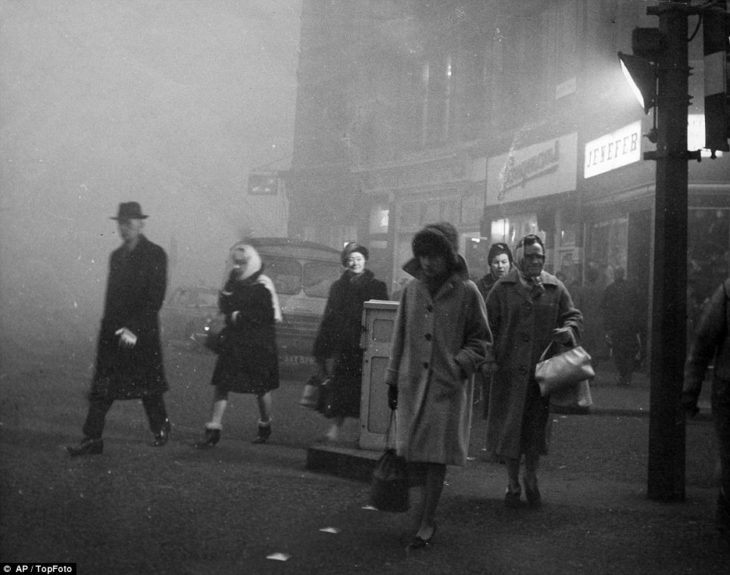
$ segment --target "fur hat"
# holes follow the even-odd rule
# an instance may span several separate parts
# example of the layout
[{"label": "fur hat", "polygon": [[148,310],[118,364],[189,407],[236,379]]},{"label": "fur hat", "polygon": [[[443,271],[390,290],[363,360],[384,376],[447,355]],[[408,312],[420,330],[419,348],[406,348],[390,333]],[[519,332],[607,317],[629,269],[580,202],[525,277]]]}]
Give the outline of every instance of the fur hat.
[{"label": "fur hat", "polygon": [[426,255],[432,255],[436,254],[443,255],[451,267],[455,266],[458,261],[458,233],[454,226],[448,222],[438,222],[440,223],[428,224],[415,235],[412,241],[413,256],[417,258]]},{"label": "fur hat", "polygon": [[492,260],[497,256],[503,254],[507,255],[510,263],[513,263],[513,257],[510,249],[506,243],[498,242],[491,245],[488,254],[488,263],[491,264]]},{"label": "fur hat", "polygon": [[347,266],[347,260],[351,254],[357,252],[363,255],[366,261],[369,259],[369,251],[366,247],[361,245],[356,242],[348,242],[345,246],[341,253],[341,262],[343,266]]}]

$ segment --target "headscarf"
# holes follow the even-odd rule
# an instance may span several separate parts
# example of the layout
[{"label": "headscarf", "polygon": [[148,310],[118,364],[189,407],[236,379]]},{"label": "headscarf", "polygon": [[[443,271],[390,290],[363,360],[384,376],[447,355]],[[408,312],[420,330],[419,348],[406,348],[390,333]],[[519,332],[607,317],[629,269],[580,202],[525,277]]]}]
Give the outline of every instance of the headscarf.
[{"label": "headscarf", "polygon": [[541,276],[529,276],[524,273],[523,268],[525,257],[525,251],[526,245],[531,245],[536,244],[542,246],[544,251],[544,245],[541,239],[536,234],[528,234],[521,239],[516,246],[515,255],[515,263],[522,281],[524,285],[531,289],[531,298],[536,299],[542,295],[545,291]]},{"label": "headscarf", "polygon": [[232,278],[234,270],[238,269],[239,273],[236,280],[244,282],[251,279],[255,283],[260,283],[270,292],[274,311],[274,315],[276,323],[281,323],[283,318],[278,298],[273,281],[267,276],[262,273],[263,269],[263,263],[259,254],[253,246],[243,241],[233,245],[230,249],[226,267],[222,292],[228,294],[225,290],[225,286],[228,280]]}]

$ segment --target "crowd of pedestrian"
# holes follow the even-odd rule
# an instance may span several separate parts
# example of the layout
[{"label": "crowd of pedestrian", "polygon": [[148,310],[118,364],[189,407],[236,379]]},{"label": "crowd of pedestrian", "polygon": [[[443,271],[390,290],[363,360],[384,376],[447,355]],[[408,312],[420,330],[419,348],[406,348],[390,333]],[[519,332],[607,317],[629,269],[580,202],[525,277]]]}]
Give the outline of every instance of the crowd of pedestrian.
[{"label": "crowd of pedestrian", "polygon": [[[545,270],[546,250],[540,235],[529,234],[517,241],[514,252],[502,241],[489,247],[487,274],[475,283],[459,250],[459,234],[449,222],[429,223],[412,237],[412,258],[401,267],[410,280],[400,281],[390,360],[385,375],[389,407],[395,414],[395,450],[407,463],[409,485],[416,490],[415,531],[408,547],[413,550],[431,547],[437,530],[436,514],[448,466],[466,464],[475,394],[487,421],[485,450],[489,459],[504,465],[506,471],[505,506],[513,508],[526,504],[537,509],[543,502],[538,480],[540,458],[548,453],[550,396],[542,394],[534,373],[539,360],[583,343],[589,349],[599,349],[604,341],[610,345],[621,385],[627,385],[643,354],[643,318],[635,312],[637,296],[621,267],[614,269],[614,282],[602,291],[596,267],[587,268],[585,285],[574,287],[576,301],[562,280]],[[146,217],[137,202],[124,202],[115,217],[123,244],[111,253],[104,309],[98,340],[96,366],[89,393],[89,405],[81,442],[67,448],[71,457],[103,453],[104,418],[116,399],[141,399],[153,437],[150,445],[161,448],[168,442],[172,428],[163,399],[168,387],[164,372],[158,316],[167,287],[167,258],[164,250],[142,234]],[[283,319],[273,281],[265,275],[265,264],[253,246],[243,240],[231,247],[217,302],[226,327],[208,337],[217,358],[210,382],[213,388],[212,412],[197,449],[213,448],[220,440],[229,393],[254,394],[260,414],[253,443],[266,443],[272,433],[272,392],[280,386],[275,325]],[[352,241],[341,251],[342,276],[332,284],[313,350],[319,381],[328,381],[318,410],[332,423],[322,440],[337,442],[345,418],[359,418],[362,374],[361,320],[365,301],[388,299],[386,285],[368,269],[369,250]],[[690,415],[696,412],[697,398],[708,366],[714,362],[712,402],[719,448],[721,477],[717,506],[717,523],[724,533],[730,532],[730,377],[729,303],[730,279],[715,292],[702,317],[687,362],[683,404]]]}]

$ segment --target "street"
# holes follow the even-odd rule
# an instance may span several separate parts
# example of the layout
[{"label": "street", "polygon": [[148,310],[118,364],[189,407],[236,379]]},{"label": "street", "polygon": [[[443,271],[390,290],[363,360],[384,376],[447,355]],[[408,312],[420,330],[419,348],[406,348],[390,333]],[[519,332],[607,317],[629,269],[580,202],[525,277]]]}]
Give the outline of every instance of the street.
[{"label": "street", "polygon": [[[285,380],[275,394],[274,432],[268,445],[252,445],[257,417],[253,396],[233,396],[226,416],[221,444],[211,451],[196,451],[191,445],[201,436],[209,409],[213,356],[167,349],[166,362],[172,389],[167,397],[173,425],[172,440],[162,449],[151,448],[142,406],[137,402],[117,402],[108,416],[103,455],[70,459],[63,446],[78,439],[86,408],[84,394],[91,372],[85,361],[51,360],[29,363],[18,357],[3,368],[1,413],[2,509],[0,549],[2,561],[76,562],[80,573],[184,573],[188,574],[261,573],[719,573],[728,565],[730,550],[717,539],[712,521],[714,507],[712,426],[707,421],[687,425],[687,501],[665,505],[646,499],[647,417],[596,415],[554,415],[550,453],[544,460],[541,483],[545,504],[542,510],[507,510],[503,506],[504,470],[498,465],[479,460],[484,424],[475,412],[470,461],[466,468],[450,468],[439,513],[439,530],[433,549],[406,556],[403,543],[411,532],[410,514],[389,514],[363,509],[368,500],[368,484],[305,470],[306,450],[327,427],[320,416],[296,405],[305,378]],[[285,553],[286,562],[266,558],[273,553]]]}]

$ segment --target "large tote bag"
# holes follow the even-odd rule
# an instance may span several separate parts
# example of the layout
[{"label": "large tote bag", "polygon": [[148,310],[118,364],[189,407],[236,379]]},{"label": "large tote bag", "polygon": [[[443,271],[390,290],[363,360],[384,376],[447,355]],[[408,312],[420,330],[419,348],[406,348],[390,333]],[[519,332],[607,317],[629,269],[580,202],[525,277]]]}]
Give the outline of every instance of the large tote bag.
[{"label": "large tote bag", "polygon": [[370,505],[381,511],[394,512],[406,512],[409,508],[409,486],[407,470],[407,463],[403,457],[397,455],[391,433],[394,432],[396,415],[395,411],[391,411],[391,418],[386,436],[386,447],[385,451],[377,462],[372,477],[370,495]]}]

